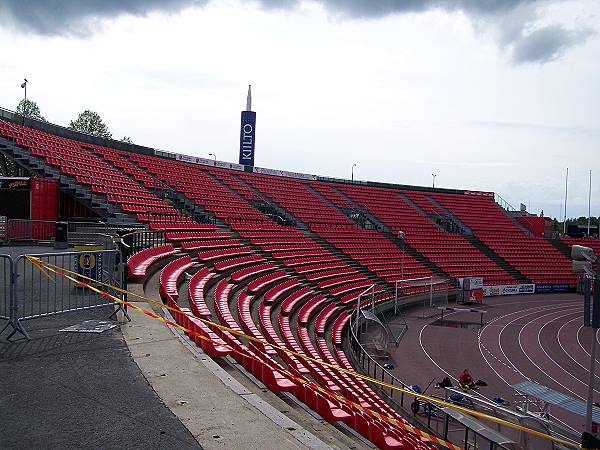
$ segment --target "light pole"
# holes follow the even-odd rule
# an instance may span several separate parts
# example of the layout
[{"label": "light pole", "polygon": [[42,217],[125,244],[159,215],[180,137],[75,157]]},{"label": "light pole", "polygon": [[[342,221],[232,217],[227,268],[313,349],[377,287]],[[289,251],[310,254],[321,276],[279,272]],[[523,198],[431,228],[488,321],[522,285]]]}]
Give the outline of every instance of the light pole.
[{"label": "light pole", "polygon": [[565,183],[565,190],[564,211],[564,215],[563,220],[564,218],[563,227],[563,234],[565,234],[566,236],[567,226],[567,217],[566,219],[567,211],[568,190],[568,178],[569,170],[567,166],[566,170]]},{"label": "light pole", "polygon": [[433,178],[432,184],[432,188],[435,188],[435,179],[437,175],[438,174],[433,174],[432,172],[431,176],[432,174],[432,180]]},{"label": "light pole", "polygon": [[588,205],[588,222],[587,233],[588,237],[590,237],[591,217],[591,201],[592,181],[592,170],[590,170],[589,173],[589,184]]},{"label": "light pole", "polygon": [[[402,284],[404,280],[404,272],[405,250],[405,243],[404,241],[405,233],[399,229],[398,234],[398,239],[400,239],[402,248],[401,272],[400,289],[402,289]],[[397,306],[399,289],[398,288],[398,281],[396,281],[395,297],[394,304],[394,314],[397,314]]]},{"label": "light pole", "polygon": [[214,159],[214,164],[216,167],[216,155],[212,153],[209,153],[208,155],[213,157]]},{"label": "light pole", "polygon": [[401,281],[404,281],[404,271],[405,251],[405,242],[404,237],[405,239],[405,234],[402,230],[398,231],[398,238],[400,239],[402,248],[402,252],[401,273]]},{"label": "light pole", "polygon": [[25,78],[23,83],[21,84],[21,88],[25,89],[24,90],[24,101],[23,106],[22,113],[23,125],[25,120],[25,115],[27,104],[27,86],[28,80]]},{"label": "light pole", "polygon": [[351,178],[352,181],[354,181],[354,167],[358,165],[355,162],[352,166],[351,173],[352,173]]}]

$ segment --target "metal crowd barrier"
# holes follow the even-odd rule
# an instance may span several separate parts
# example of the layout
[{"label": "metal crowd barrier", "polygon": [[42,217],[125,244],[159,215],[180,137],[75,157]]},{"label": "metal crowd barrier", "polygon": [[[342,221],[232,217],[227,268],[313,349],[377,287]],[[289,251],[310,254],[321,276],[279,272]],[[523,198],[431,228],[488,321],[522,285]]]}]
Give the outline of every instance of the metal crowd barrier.
[{"label": "metal crowd barrier", "polygon": [[8,255],[1,254],[0,257],[0,320],[9,320],[11,315],[10,307],[11,307],[12,286],[13,264],[12,258]]},{"label": "metal crowd barrier", "polygon": [[72,312],[104,307],[114,307],[110,316],[114,316],[118,311],[123,311],[128,319],[127,311],[120,303],[105,296],[83,287],[57,274],[34,265],[26,256],[36,257],[43,263],[72,271],[87,278],[78,277],[72,274],[69,275],[74,278],[96,286],[102,291],[121,299],[123,295],[116,289],[101,286],[98,282],[125,289],[125,266],[119,250],[85,250],[80,252],[69,252],[23,255],[13,258],[7,255],[0,255],[0,294],[4,294],[0,300],[0,319],[7,320],[0,333],[12,326],[8,340],[17,332],[29,338],[23,322],[27,320]]},{"label": "metal crowd barrier", "polygon": [[46,241],[54,239],[55,235],[56,225],[55,221],[34,220],[26,219],[8,219],[6,227],[6,241]]},{"label": "metal crowd barrier", "polygon": [[166,231],[153,231],[145,230],[143,231],[137,231],[125,234],[122,237],[123,255],[126,259],[133,254],[147,248],[163,245],[167,243],[166,238]]},{"label": "metal crowd barrier", "polygon": [[[3,233],[0,233],[0,239],[9,242],[42,241],[50,241],[55,238],[57,221],[52,221],[29,219],[8,219],[4,222],[3,229]],[[97,221],[90,221],[86,222],[80,221],[71,221],[66,223],[68,232],[73,233],[79,230],[88,229],[102,230],[104,233],[108,233],[108,226],[105,222]]]}]

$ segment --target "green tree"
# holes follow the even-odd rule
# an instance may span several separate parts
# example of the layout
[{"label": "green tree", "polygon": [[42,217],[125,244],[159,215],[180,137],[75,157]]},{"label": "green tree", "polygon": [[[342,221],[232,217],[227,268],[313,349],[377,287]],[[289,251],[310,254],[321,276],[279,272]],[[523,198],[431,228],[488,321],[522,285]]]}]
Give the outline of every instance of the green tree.
[{"label": "green tree", "polygon": [[125,136],[121,139],[121,143],[122,142],[130,144],[133,144],[133,142],[131,138],[127,136]]},{"label": "green tree", "polygon": [[17,114],[26,117],[46,122],[46,120],[41,114],[39,107],[35,101],[27,100],[23,99],[18,103],[16,110]]},{"label": "green tree", "polygon": [[89,110],[84,110],[77,118],[69,123],[69,128],[79,131],[98,136],[106,138],[112,138],[112,135],[107,126],[103,121],[97,112]]}]

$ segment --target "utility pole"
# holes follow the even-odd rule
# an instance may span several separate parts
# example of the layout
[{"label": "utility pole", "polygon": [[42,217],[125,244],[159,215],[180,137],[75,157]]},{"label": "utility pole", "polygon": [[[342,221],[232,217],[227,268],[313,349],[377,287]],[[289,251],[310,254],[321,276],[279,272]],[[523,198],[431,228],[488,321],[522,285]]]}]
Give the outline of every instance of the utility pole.
[{"label": "utility pole", "polygon": [[21,87],[22,88],[24,89],[24,100],[22,112],[22,120],[24,126],[25,120],[25,116],[27,105],[27,85],[28,81],[25,77],[23,84],[22,82]]},{"label": "utility pole", "polygon": [[569,170],[567,166],[566,170],[565,185],[565,191],[564,212],[563,233],[564,234],[566,234],[567,226],[567,205],[568,185],[568,178]]},{"label": "utility pole", "polygon": [[588,237],[590,237],[591,217],[591,202],[592,182],[592,170],[589,170],[589,184],[588,205],[588,220],[587,233]]}]

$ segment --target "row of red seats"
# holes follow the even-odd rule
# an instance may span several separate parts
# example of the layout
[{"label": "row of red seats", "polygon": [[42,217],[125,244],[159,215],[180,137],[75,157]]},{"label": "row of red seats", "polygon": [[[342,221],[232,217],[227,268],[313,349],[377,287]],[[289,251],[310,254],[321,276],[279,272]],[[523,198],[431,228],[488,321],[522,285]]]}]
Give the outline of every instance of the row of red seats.
[{"label": "row of red seats", "polygon": [[211,240],[189,241],[185,241],[181,243],[182,249],[186,251],[199,250],[203,250],[225,248],[239,247],[242,245],[240,241],[236,239],[213,239]]},{"label": "row of red seats", "polygon": [[[224,277],[216,284],[214,305],[220,322],[237,331],[240,329],[260,339],[268,339],[280,344],[284,342],[273,337],[277,335],[270,319],[270,307],[266,307],[265,299],[269,297],[272,302],[282,303],[291,297],[290,293],[303,290],[297,288],[303,286],[296,280],[291,279],[282,282],[283,278],[276,278],[280,276],[287,277],[286,273],[281,271],[256,278],[248,284],[259,281],[255,288],[256,294],[265,293],[260,302],[265,304],[260,311],[259,325],[253,323],[251,311],[253,299],[246,290],[241,292],[236,303],[239,320],[235,319],[236,315],[229,309],[233,286]],[[224,332],[214,329],[209,331],[213,333],[211,345],[200,338],[199,345],[207,348],[207,353],[212,355],[235,354],[227,351],[227,347],[236,346],[236,350],[242,353],[250,351],[261,359],[271,353],[276,354],[267,346],[257,345],[241,346],[234,337]],[[208,283],[212,281],[214,273],[206,268],[197,272],[190,280],[190,301],[192,310],[209,317],[210,310],[206,304],[206,299],[202,298],[200,303],[198,297],[203,297]],[[307,369],[321,385],[335,391],[340,391],[340,385],[346,385],[349,391],[344,393],[349,395],[353,388],[349,387],[342,377],[313,363],[307,364],[296,360],[298,364],[297,375],[304,375]],[[326,403],[318,405],[312,403],[311,396],[303,390],[299,394],[299,398],[329,420],[347,420],[354,425],[356,421],[352,411],[337,410],[337,406]],[[264,381],[270,389],[277,390],[285,386],[295,391],[285,381],[285,376],[279,377],[274,370],[268,376],[264,367],[257,372],[256,368],[251,369],[247,361],[243,365]],[[334,303],[329,302],[330,306],[327,306],[316,315],[317,319],[316,329],[318,333],[324,333],[328,323],[332,320],[337,311]],[[366,419],[362,422],[364,435],[376,440],[372,428],[384,432],[389,442],[390,437],[395,435],[396,431],[384,429],[382,424]],[[170,270],[176,267],[183,268],[183,257],[164,267],[163,271],[172,274],[167,280],[179,279],[183,270]],[[204,328],[200,321],[179,316],[180,320],[186,321],[187,325],[198,331]],[[300,323],[308,323],[308,318],[316,312],[317,307],[311,308],[305,304],[303,316],[307,320],[301,319]],[[172,298],[173,289],[164,293],[170,303],[175,304]],[[204,286],[200,296],[198,289],[200,282]],[[356,401],[360,397],[355,394],[351,398]],[[222,254],[215,261],[224,261]],[[271,326],[266,328],[262,327],[269,322]],[[297,350],[305,351],[301,345]],[[289,366],[288,370],[293,370],[295,366]],[[295,308],[301,307],[299,301]],[[305,371],[299,366],[304,365]],[[372,405],[363,400],[364,404]],[[316,298],[314,304],[319,303]],[[288,356],[283,360],[290,360]],[[270,360],[266,365],[270,367]],[[173,276],[176,271],[179,275]]]},{"label": "row of red seats", "polygon": [[146,276],[148,267],[158,260],[175,254],[176,252],[172,244],[166,244],[166,245],[148,248],[140,251],[130,256],[127,262],[128,268],[128,278],[132,281],[142,281]]},{"label": "row of red seats", "polygon": [[[483,276],[485,284],[497,284],[509,281],[514,283],[514,278],[462,236],[456,233],[450,233],[442,230],[429,218],[420,212],[400,195],[400,192],[413,201],[426,207],[428,213],[442,213],[431,201],[431,208],[424,203],[425,194],[413,191],[397,191],[392,189],[357,186],[340,186],[335,188],[340,191],[369,211],[390,228],[393,234],[403,231],[406,244],[417,250],[423,255],[451,276],[456,278],[466,276]],[[388,281],[396,281],[397,276],[388,276]],[[394,246],[401,247],[400,240]],[[417,277],[426,275],[418,274]]]},{"label": "row of red seats", "polygon": [[166,301],[168,295],[177,302],[179,296],[178,291],[178,284],[184,272],[189,269],[195,264],[190,255],[186,255],[172,261],[165,266],[161,271],[159,279],[159,293],[162,299]]},{"label": "row of red seats", "polygon": [[270,272],[276,269],[275,265],[269,262],[264,263],[245,267],[237,270],[231,274],[231,281],[235,283],[243,282],[244,281],[255,276],[266,272]]},{"label": "row of red seats", "polygon": [[206,319],[210,319],[212,315],[204,297],[204,292],[208,285],[216,273],[210,271],[207,267],[204,267],[194,274],[190,279],[188,285],[188,298],[191,309],[194,315]]},{"label": "row of red seats", "polygon": [[125,212],[138,212],[137,207],[143,208],[138,211],[161,211],[168,210],[172,212],[178,211],[174,208],[168,205],[143,185],[109,164],[99,155],[93,152],[97,146],[82,143],[78,141],[54,135],[0,119],[1,124],[0,135],[14,140],[18,145],[31,151],[32,155],[40,158],[50,165],[57,167],[63,174],[73,176],[78,183],[89,185],[92,190],[98,193],[111,194],[107,201],[121,206]]},{"label": "row of red seats", "polygon": [[255,254],[253,255],[244,256],[237,258],[231,258],[218,261],[214,264],[214,269],[219,272],[232,270],[246,265],[264,261],[264,258],[260,255]]}]

